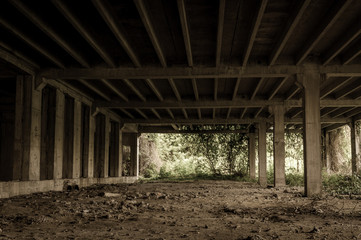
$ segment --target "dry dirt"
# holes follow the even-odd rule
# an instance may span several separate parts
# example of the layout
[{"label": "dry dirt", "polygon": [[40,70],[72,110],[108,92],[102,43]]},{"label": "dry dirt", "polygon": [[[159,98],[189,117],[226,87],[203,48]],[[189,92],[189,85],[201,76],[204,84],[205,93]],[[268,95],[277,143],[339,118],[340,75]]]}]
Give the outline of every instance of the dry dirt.
[{"label": "dry dirt", "polygon": [[302,197],[302,188],[262,189],[255,184],[230,181],[187,181],[185,182],[160,182],[94,186],[78,190],[74,189],[69,191],[41,193],[7,199],[0,199],[0,239],[187,239],[346,239],[361,239],[361,200],[347,198],[341,199],[327,195],[316,198],[308,198]]}]

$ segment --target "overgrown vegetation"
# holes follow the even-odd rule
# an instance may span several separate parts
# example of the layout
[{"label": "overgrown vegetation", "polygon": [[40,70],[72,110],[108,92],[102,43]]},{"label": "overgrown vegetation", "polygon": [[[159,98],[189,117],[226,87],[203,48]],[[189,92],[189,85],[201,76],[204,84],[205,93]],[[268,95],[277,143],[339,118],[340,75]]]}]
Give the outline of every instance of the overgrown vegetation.
[{"label": "overgrown vegetation", "polygon": [[[249,179],[248,150],[248,136],[244,132],[241,126],[231,125],[226,126],[219,126],[193,127],[192,130],[236,130],[238,133],[192,134],[143,134],[141,137],[140,167],[141,173],[145,178],[170,180],[223,179],[241,181],[252,181]],[[361,194],[361,176],[350,176],[351,170],[351,162],[349,128],[346,126],[330,133],[328,141],[330,145],[329,152],[324,152],[328,158],[328,163],[323,162],[323,166],[329,165],[324,169],[323,180],[324,190],[336,194]],[[303,168],[303,141],[302,134],[298,132],[287,132],[285,136],[286,154],[286,162],[285,166],[286,176],[286,184],[290,186],[304,186]],[[273,133],[267,133],[267,170],[268,184],[273,184]],[[357,137],[361,136],[361,125],[358,121],[357,130]],[[256,160],[256,170],[258,169]]]}]

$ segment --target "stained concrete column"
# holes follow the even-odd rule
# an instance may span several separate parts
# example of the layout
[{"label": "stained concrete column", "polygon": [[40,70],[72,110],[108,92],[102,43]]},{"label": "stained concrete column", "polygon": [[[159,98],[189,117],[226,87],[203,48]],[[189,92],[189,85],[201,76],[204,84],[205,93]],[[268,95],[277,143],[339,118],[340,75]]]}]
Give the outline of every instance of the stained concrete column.
[{"label": "stained concrete column", "polygon": [[285,184],[285,153],[284,130],[284,106],[282,105],[275,105],[277,106],[273,106],[274,122],[274,135],[273,139],[274,143],[273,145],[274,151],[274,183],[275,187],[284,186]]},{"label": "stained concrete column", "polygon": [[131,140],[130,139],[131,146],[130,144],[131,149],[131,153],[130,160],[131,161],[130,168],[130,172],[132,176],[139,176],[139,140],[138,133],[131,133],[130,135],[129,133]]},{"label": "stained concrete column", "polygon": [[89,145],[88,164],[88,178],[93,178],[94,176],[94,144],[95,126],[96,126],[95,122],[95,118],[91,113],[90,117],[89,128]]},{"label": "stained concrete column", "polygon": [[119,123],[117,122],[111,122],[110,142],[109,159],[109,176],[114,177],[120,177],[119,173],[120,163],[119,159],[120,157],[120,132]]},{"label": "stained concrete column", "polygon": [[350,126],[351,138],[351,156],[352,170],[352,174],[355,175],[360,171],[359,167],[360,163],[359,164],[360,158],[360,152],[359,144],[360,146],[359,139],[358,137],[357,139],[356,127],[356,123],[354,120],[348,125]]},{"label": "stained concrete column", "polygon": [[15,126],[14,162],[13,167],[13,180],[40,180],[40,152],[41,130],[41,90],[36,90],[34,87],[34,80],[32,76],[18,76],[17,79],[16,100]]},{"label": "stained concrete column", "polygon": [[105,120],[105,141],[104,158],[104,177],[109,177],[109,155],[110,137],[111,126],[110,123],[110,119],[108,115],[106,115]]},{"label": "stained concrete column", "polygon": [[55,127],[55,131],[54,152],[54,179],[62,179],[63,155],[64,133],[64,116],[65,98],[64,94],[60,91],[56,89],[56,108]]},{"label": "stained concrete column", "polygon": [[74,132],[73,139],[74,137],[73,144],[73,157],[72,178],[78,178],[80,177],[81,157],[81,113],[82,111],[81,106],[81,102],[75,98],[74,103]]},{"label": "stained concrete column", "polygon": [[259,174],[258,172],[259,178],[259,183],[262,187],[266,187],[267,185],[267,167],[266,148],[266,122],[260,122],[258,125],[258,153],[259,165],[258,163],[259,170]]},{"label": "stained concrete column", "polygon": [[304,125],[304,160],[305,192],[305,196],[311,196],[319,194],[322,190],[321,167],[321,138],[320,109],[320,83],[321,75],[316,71],[316,67],[310,66],[305,66],[304,73],[297,75],[298,80],[304,87],[303,91]]},{"label": "stained concrete column", "polygon": [[249,166],[249,175],[251,179],[255,179],[255,173],[256,175],[255,166],[255,134],[254,132],[250,132],[249,135],[248,148]]}]

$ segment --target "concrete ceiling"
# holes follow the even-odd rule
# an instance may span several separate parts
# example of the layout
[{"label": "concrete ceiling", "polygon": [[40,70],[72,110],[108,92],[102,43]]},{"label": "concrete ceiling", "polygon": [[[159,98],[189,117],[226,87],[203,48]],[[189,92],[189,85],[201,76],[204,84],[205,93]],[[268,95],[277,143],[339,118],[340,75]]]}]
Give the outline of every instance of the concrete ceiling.
[{"label": "concrete ceiling", "polygon": [[46,79],[54,79],[81,91],[95,101],[95,106],[112,109],[124,122],[145,125],[230,124],[250,124],[259,120],[271,121],[272,117],[267,106],[286,102],[286,122],[290,128],[298,128],[302,121],[301,89],[296,76],[306,64],[315,64],[324,77],[321,87],[321,116],[324,129],[344,124],[352,117],[361,118],[361,0],[197,0],[108,0],[74,1],[42,0],[36,1],[10,0],[0,2],[0,76],[4,79],[23,73],[42,76]]}]

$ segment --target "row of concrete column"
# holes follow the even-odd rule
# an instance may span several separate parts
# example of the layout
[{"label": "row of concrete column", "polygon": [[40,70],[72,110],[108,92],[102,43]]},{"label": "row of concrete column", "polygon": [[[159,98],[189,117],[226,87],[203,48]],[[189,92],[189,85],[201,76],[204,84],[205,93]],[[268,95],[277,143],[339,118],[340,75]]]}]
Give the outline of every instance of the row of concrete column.
[{"label": "row of concrete column", "polygon": [[[321,168],[322,170],[321,143],[320,101],[320,86],[321,76],[312,66],[309,70],[297,75],[297,81],[302,86],[303,96],[303,107],[304,117],[303,128],[304,150],[304,167],[305,195],[310,196],[315,195],[320,193],[322,189]],[[277,105],[270,109],[274,117],[273,131],[274,165],[274,185],[277,187],[285,185],[285,152],[284,129],[284,122],[285,106],[281,105]],[[266,153],[266,122],[260,122],[258,125],[258,172],[259,182],[261,186],[267,186]],[[355,135],[355,121],[349,124],[351,128],[352,172],[357,174],[358,168],[357,161],[360,150]],[[256,133],[249,133],[249,161],[250,177],[255,179],[255,145]]]},{"label": "row of concrete column", "polygon": [[68,95],[63,89],[50,88],[36,89],[35,80],[29,76],[17,76],[16,91],[15,122],[14,151],[11,167],[12,175],[11,180],[20,180],[25,181],[59,179],[94,178],[118,177],[122,176],[122,152],[123,145],[128,145],[131,149],[129,176],[138,176],[139,169],[138,148],[138,133],[123,133],[120,124],[116,119],[112,119],[107,112],[101,112],[91,113],[91,106],[82,101],[82,96],[76,97]]}]

